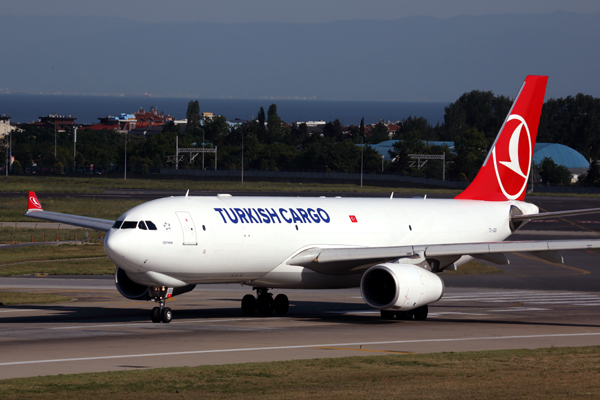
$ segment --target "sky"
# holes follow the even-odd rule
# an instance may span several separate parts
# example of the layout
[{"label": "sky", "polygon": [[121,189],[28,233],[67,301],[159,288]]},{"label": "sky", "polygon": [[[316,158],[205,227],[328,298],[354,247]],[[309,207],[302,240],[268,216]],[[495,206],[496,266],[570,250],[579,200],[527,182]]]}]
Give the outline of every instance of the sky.
[{"label": "sky", "polygon": [[[4,38],[3,51],[11,56],[0,62],[0,93],[21,93],[115,95],[149,94],[168,97],[404,101],[452,101],[469,90],[491,90],[497,94],[514,96],[514,88],[528,74],[551,75],[547,96],[556,98],[583,93],[600,97],[600,52],[600,0],[170,0],[0,0],[0,37]],[[55,51],[56,46],[63,46],[69,54]],[[347,62],[354,57],[362,58],[363,62]]]},{"label": "sky", "polygon": [[116,16],[147,22],[182,22],[205,21],[222,23],[257,22],[323,22],[345,20],[372,19],[397,19],[420,15],[445,18],[463,15],[475,15],[519,13],[546,13],[559,10],[583,13],[600,13],[600,1],[596,0],[417,0],[222,0],[130,0],[29,0],[9,1],[5,0],[1,3],[0,15],[11,15],[28,16],[32,15],[99,16],[109,17]]}]

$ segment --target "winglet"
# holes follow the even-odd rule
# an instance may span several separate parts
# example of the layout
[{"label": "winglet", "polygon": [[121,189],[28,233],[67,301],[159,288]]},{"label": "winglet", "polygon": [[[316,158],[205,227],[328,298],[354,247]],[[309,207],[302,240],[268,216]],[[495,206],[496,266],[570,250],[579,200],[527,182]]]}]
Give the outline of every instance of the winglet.
[{"label": "winglet", "polygon": [[531,164],[540,116],[544,99],[548,76],[533,76],[529,75],[526,79],[484,163],[476,177],[466,190],[455,198],[460,199],[496,201],[516,200],[523,201],[528,178],[531,171]]},{"label": "winglet", "polygon": [[29,191],[28,200],[28,208],[27,212],[38,211],[43,211],[41,204],[38,199],[34,191]]}]

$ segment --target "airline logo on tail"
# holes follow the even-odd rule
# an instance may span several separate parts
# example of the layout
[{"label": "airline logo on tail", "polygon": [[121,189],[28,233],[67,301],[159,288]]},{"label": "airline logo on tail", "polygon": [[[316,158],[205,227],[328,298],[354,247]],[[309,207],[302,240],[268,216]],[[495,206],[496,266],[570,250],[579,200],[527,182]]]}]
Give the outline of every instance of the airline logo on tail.
[{"label": "airline logo on tail", "polygon": [[42,210],[42,207],[36,195],[33,191],[29,191],[29,196],[28,211],[31,210]]},{"label": "airline logo on tail", "polygon": [[498,135],[486,160],[472,183],[456,198],[468,200],[503,201],[514,200],[523,201],[531,168],[533,153],[547,82],[547,76],[528,76],[515,100],[511,109]]},{"label": "airline logo on tail", "polygon": [[[509,140],[508,136],[500,137],[498,141],[492,150],[493,161],[497,180],[502,192],[508,199],[513,200],[518,198],[523,192],[527,185],[527,180],[530,170],[533,151],[531,140],[531,135],[526,120],[519,115],[513,114],[507,120],[505,126],[505,130],[512,133]],[[503,167],[508,168],[512,173],[503,169]],[[503,170],[501,174],[499,170]]]}]

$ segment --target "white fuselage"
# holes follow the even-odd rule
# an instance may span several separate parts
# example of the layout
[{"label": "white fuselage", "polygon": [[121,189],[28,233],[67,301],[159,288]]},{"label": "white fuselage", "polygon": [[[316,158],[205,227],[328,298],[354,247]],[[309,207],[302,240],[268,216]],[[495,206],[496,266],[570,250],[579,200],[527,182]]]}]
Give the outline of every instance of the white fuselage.
[{"label": "white fuselage", "polygon": [[299,252],[312,247],[322,248],[348,246],[377,247],[501,241],[510,235],[509,218],[510,207],[515,205],[525,214],[538,213],[537,206],[519,201],[495,202],[464,200],[360,198],[218,197],[172,197],[147,202],[124,213],[118,220],[128,222],[151,221],[157,229],[111,229],[105,239],[105,252],[117,266],[125,270],[132,279],[141,284],[176,287],[194,283],[228,283],[237,282],[255,286],[299,288],[326,288],[358,286],[360,275],[325,275],[300,267],[287,265],[286,261]]}]

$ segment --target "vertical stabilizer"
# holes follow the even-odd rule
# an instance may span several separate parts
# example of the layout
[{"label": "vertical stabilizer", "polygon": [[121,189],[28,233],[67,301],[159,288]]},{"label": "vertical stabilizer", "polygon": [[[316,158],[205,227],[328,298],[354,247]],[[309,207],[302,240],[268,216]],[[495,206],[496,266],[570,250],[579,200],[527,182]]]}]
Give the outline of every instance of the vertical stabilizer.
[{"label": "vertical stabilizer", "polygon": [[523,200],[525,195],[529,175],[531,171],[532,159],[548,76],[530,76],[526,79],[514,102],[512,107],[483,165],[473,181],[456,199],[485,200],[490,201]]}]

